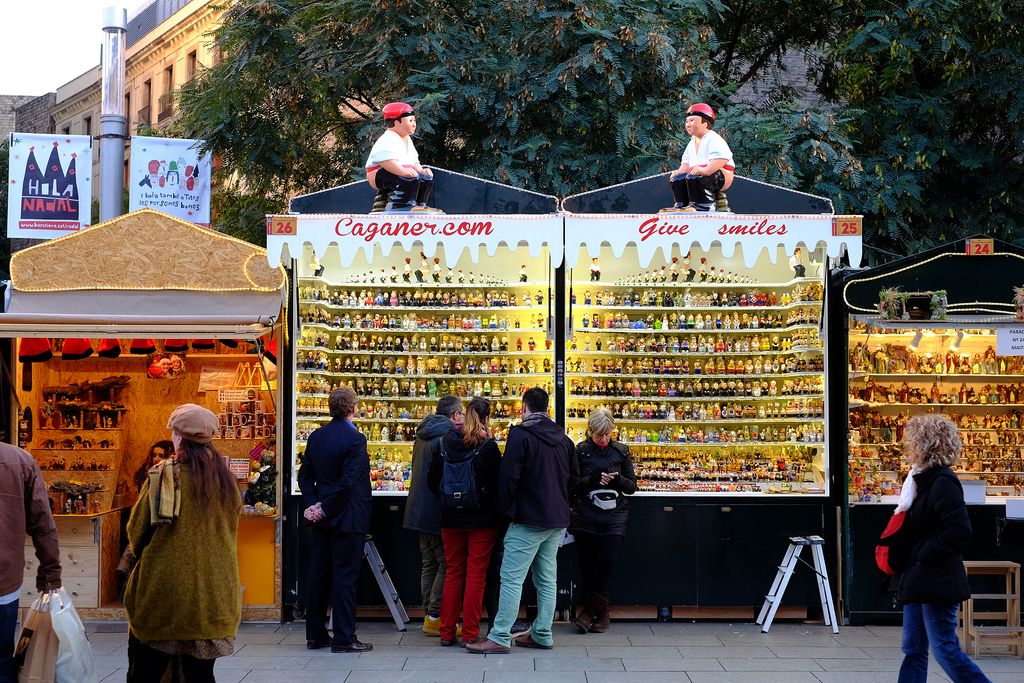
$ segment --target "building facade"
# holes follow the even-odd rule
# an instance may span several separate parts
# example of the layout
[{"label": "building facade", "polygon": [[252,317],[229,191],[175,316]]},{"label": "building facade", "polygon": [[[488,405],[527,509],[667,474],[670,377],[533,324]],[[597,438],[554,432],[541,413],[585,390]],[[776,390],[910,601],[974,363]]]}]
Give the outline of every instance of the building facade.
[{"label": "building facade", "polygon": [[[174,94],[181,86],[195,78],[201,70],[215,64],[220,55],[208,33],[215,28],[223,12],[221,0],[154,0],[129,19],[126,37],[125,107],[129,136],[141,130],[159,129],[172,121],[174,116]],[[73,135],[98,135],[101,110],[101,68],[96,66],[58,89],[52,111],[55,132]],[[93,163],[93,198],[98,200],[100,184],[99,147],[94,144]],[[126,183],[130,147],[126,144],[124,165]]]}]

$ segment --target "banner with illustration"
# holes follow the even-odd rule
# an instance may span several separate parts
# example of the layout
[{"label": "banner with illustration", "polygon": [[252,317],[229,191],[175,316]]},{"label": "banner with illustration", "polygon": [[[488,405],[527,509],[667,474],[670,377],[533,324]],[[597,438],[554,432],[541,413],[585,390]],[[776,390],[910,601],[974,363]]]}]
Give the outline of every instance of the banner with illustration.
[{"label": "banner with illustration", "polygon": [[131,138],[130,189],[129,209],[133,211],[143,208],[152,208],[197,224],[208,226],[210,221],[211,156],[199,153],[202,140],[176,139],[136,136]]},{"label": "banner with illustration", "polygon": [[51,239],[89,227],[91,222],[92,186],[92,159],[91,136],[11,133],[9,140],[9,156],[7,233],[9,238]]}]

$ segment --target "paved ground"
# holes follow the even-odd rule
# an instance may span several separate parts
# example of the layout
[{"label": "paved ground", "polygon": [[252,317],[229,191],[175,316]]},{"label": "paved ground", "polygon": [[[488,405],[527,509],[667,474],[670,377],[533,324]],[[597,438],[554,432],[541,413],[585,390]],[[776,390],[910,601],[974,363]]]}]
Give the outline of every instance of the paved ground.
[{"label": "paved ground", "polygon": [[[510,655],[472,655],[457,647],[441,648],[436,638],[429,638],[416,631],[400,634],[387,622],[360,623],[359,638],[374,644],[374,652],[358,655],[306,650],[303,624],[242,624],[237,639],[235,656],[218,659],[215,673],[219,683],[326,683],[651,683],[670,682],[715,683],[883,683],[896,680],[901,654],[899,648],[900,628],[890,626],[846,627],[835,637],[824,625],[777,623],[766,636],[753,624],[615,622],[608,633],[582,635],[566,624],[555,624],[556,649],[549,651],[514,649]],[[86,625],[94,649],[100,681],[124,681],[127,663],[126,624],[93,622]],[[979,665],[995,683],[1024,682],[1024,660],[1000,653],[980,656]],[[947,682],[933,661],[929,681]]]}]

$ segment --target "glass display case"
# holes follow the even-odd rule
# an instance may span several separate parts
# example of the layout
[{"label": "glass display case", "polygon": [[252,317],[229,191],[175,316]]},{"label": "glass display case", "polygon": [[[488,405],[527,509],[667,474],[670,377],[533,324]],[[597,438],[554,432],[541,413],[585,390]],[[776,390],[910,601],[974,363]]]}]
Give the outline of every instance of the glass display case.
[{"label": "glass display case", "polygon": [[827,494],[827,461],[825,457],[824,352],[821,338],[823,249],[795,268],[782,248],[761,254],[752,267],[747,267],[739,251],[726,258],[718,245],[686,251],[674,244],[661,250],[644,266],[632,244],[619,257],[605,244],[598,255],[581,248],[577,267],[568,271],[569,328],[566,343],[566,425],[569,436],[577,442],[585,438],[587,417],[598,406],[610,408],[616,420],[617,438],[631,449],[641,491],[663,494]]},{"label": "glass display case", "polygon": [[962,480],[984,480],[987,497],[1021,495],[1024,479],[1024,357],[997,355],[996,329],[967,327],[963,324],[883,322],[853,318],[850,324],[849,347],[849,495],[851,502],[891,502],[898,496],[908,469],[902,459],[903,426],[909,417],[923,413],[944,413],[958,425],[964,445],[963,455],[955,468]]},{"label": "glass display case", "polygon": [[336,245],[329,248],[322,260],[314,259],[308,245],[297,274],[299,333],[296,346],[295,473],[310,433],[329,420],[328,393],[339,386],[352,385],[360,399],[354,423],[367,436],[374,494],[404,495],[410,480],[412,446],[417,424],[435,409],[438,398],[451,393],[467,399],[478,395],[492,400],[492,430],[501,445],[513,420],[519,417],[521,393],[535,385],[554,392],[554,358],[552,321],[553,287],[549,256],[530,257],[526,248],[501,248],[491,257],[480,247],[471,260],[469,252],[445,254],[443,247],[429,257],[418,249],[406,251],[397,246],[385,256],[377,245],[368,259],[361,251],[351,265],[342,268]]}]

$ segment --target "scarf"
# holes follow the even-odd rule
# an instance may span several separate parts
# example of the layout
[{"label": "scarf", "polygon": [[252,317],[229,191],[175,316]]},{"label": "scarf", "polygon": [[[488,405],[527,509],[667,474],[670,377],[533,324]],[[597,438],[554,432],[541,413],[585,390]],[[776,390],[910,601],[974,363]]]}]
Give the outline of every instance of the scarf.
[{"label": "scarf", "polygon": [[549,417],[546,413],[542,412],[536,412],[528,415],[522,419],[522,424],[530,423],[542,420]]},{"label": "scarf", "polygon": [[922,465],[914,465],[910,470],[903,484],[900,497],[895,513],[905,512],[910,509],[917,493],[917,488],[915,476],[926,470]]},{"label": "scarf", "polygon": [[176,460],[169,458],[152,467],[148,472],[149,484],[150,521],[152,525],[172,523],[179,515],[181,502],[179,466]]}]

